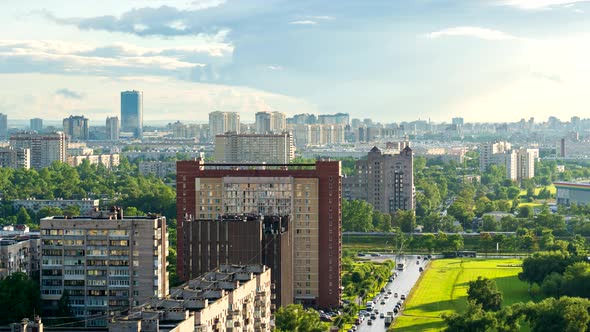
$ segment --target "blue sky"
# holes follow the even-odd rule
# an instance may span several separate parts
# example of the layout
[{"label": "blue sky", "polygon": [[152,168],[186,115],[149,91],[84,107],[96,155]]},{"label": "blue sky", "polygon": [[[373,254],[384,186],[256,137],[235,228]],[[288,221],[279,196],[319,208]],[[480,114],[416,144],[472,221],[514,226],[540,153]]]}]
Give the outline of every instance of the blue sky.
[{"label": "blue sky", "polygon": [[462,116],[468,121],[512,121],[532,117],[542,120],[553,114],[565,120],[574,115],[588,117],[590,110],[587,95],[590,65],[590,3],[586,0],[365,0],[361,1],[261,0],[105,0],[92,2],[75,0],[8,0],[0,3],[0,74],[3,85],[0,91],[0,111],[15,119],[38,117],[56,119],[72,114],[84,114],[97,124],[102,124],[107,116],[119,114],[119,91],[132,89],[144,91],[145,121],[205,121],[209,112],[215,110],[240,111],[244,121],[253,120],[253,113],[262,110],[277,110],[291,114],[303,112],[327,113],[348,112],[353,117],[370,117],[382,122],[395,122],[418,119],[449,122],[451,117]]}]

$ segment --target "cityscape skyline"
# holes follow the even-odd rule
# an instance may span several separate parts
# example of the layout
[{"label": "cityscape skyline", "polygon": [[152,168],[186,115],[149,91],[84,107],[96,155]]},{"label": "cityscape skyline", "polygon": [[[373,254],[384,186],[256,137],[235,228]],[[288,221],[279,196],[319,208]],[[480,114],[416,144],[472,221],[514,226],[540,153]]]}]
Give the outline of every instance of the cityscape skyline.
[{"label": "cityscape skyline", "polygon": [[339,2],[338,6],[324,3],[273,1],[149,1],[106,2],[89,7],[67,0],[51,2],[30,1],[0,5],[2,20],[14,28],[0,31],[0,76],[10,84],[0,94],[0,111],[14,119],[22,114],[45,118],[60,118],[79,113],[94,121],[118,114],[118,92],[134,89],[145,93],[145,120],[205,120],[210,111],[241,112],[246,122],[258,111],[279,111],[291,116],[297,113],[350,113],[351,117],[370,117],[383,122],[406,121],[418,118],[439,122],[460,115],[468,122],[487,122],[506,117],[544,119],[555,113],[567,118],[586,112],[584,81],[590,70],[585,60],[589,55],[590,24],[583,14],[590,9],[588,2],[579,0],[504,0],[395,3],[387,1],[368,1],[361,6],[351,1]]}]

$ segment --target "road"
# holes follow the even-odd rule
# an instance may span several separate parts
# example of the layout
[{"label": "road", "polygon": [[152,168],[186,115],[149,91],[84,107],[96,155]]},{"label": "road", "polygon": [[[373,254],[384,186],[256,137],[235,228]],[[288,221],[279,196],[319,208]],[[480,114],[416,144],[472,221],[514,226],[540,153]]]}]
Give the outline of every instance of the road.
[{"label": "road", "polygon": [[[378,300],[376,307],[379,313],[384,312],[392,311],[399,300],[399,297],[403,294],[407,296],[416,283],[420,275],[419,268],[424,266],[424,262],[423,259],[417,259],[417,256],[406,255],[407,263],[406,269],[402,271],[397,271],[398,277],[392,282],[388,282],[385,288],[390,290],[393,292],[386,301],[384,305],[380,304],[386,293],[381,293]],[[376,319],[372,321],[373,325],[368,325],[369,317],[365,318],[361,325],[358,326],[358,331],[365,332],[387,331],[384,324],[385,318],[379,318],[378,314]],[[380,256],[382,257],[371,257],[376,260],[391,259],[395,257]],[[398,293],[398,298],[393,297],[394,293]]]}]

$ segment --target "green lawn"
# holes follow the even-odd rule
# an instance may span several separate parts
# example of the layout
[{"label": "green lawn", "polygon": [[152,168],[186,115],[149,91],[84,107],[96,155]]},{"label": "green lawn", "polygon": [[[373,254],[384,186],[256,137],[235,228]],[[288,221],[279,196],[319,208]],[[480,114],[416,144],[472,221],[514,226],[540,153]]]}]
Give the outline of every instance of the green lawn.
[{"label": "green lawn", "polygon": [[528,285],[518,280],[517,275],[522,269],[518,267],[503,267],[503,265],[517,265],[522,263],[517,259],[442,259],[432,261],[429,267],[420,280],[418,284],[411,293],[402,316],[397,318],[394,327],[396,331],[438,331],[445,326],[441,316],[444,313],[457,311],[462,312],[466,307],[466,301],[468,282],[482,276],[495,280],[499,288],[503,293],[504,304],[509,305],[516,302],[527,301],[531,299],[528,293]]},{"label": "green lawn", "polygon": [[[551,184],[552,185],[546,186],[549,191],[552,195],[555,195],[556,193],[556,189],[555,185]],[[539,187],[536,187],[534,193],[536,195],[538,195],[543,188],[546,188],[543,186]],[[524,197],[525,197],[527,193],[526,190],[521,190],[519,196]]]}]

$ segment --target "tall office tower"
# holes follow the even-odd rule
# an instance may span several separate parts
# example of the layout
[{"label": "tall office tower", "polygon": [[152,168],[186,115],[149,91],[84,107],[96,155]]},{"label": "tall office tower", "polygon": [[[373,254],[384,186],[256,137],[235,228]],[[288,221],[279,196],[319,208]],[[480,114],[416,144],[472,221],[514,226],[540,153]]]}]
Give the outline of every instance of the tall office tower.
[{"label": "tall office tower", "polygon": [[460,117],[454,117],[456,118],[452,118],[452,123],[453,125],[462,126],[464,125],[464,118]]},{"label": "tall office tower", "polygon": [[54,161],[67,162],[67,136],[62,132],[56,132],[45,134],[39,134],[32,132],[21,132],[10,135],[10,147],[17,149],[30,149],[30,166],[35,169],[38,169],[50,166]]},{"label": "tall office tower", "polygon": [[8,135],[7,114],[0,113],[0,139],[6,139]]},{"label": "tall office tower", "polygon": [[118,117],[107,117],[106,120],[106,139],[112,141],[118,141],[119,139],[120,126]]},{"label": "tall office tower", "polygon": [[535,171],[535,162],[537,158],[538,160],[539,154],[539,149],[530,149],[522,148],[517,151],[517,176],[518,180],[527,179],[534,177]]},{"label": "tall office tower", "polygon": [[166,222],[165,217],[152,216],[138,217],[124,217],[121,208],[113,208],[108,211],[97,211],[92,216],[78,217],[49,217],[41,220],[41,297],[44,308],[54,315],[63,294],[67,292],[71,309],[74,315],[86,322],[86,326],[106,326],[110,311],[118,312],[149,301],[153,297],[163,297],[168,295],[168,278],[166,270],[167,240]]},{"label": "tall office tower", "polygon": [[215,111],[210,113],[209,114],[209,136],[212,140],[217,135],[226,133],[227,112]]},{"label": "tall office tower", "polygon": [[257,112],[255,115],[255,133],[258,134],[267,134],[271,132],[271,113],[267,112]]},{"label": "tall office tower", "polygon": [[143,92],[132,90],[134,91],[127,91],[121,92],[121,131],[126,132],[132,132],[134,138],[141,138],[143,134]]},{"label": "tall office tower", "polygon": [[349,177],[344,179],[344,186],[345,198],[352,199],[359,199],[364,200],[372,204],[374,208],[384,213],[394,214],[398,210],[412,210],[416,208],[414,181],[413,176],[413,151],[408,145],[397,154],[384,154],[377,147],[373,147],[368,154],[367,159],[357,161],[355,167],[355,175]]},{"label": "tall office tower", "polygon": [[32,118],[34,119],[30,119],[30,128],[32,131],[41,132],[43,128],[43,120],[40,118]]},{"label": "tall office tower", "polygon": [[226,116],[225,131],[221,134],[228,132],[234,132],[239,134],[240,132],[240,117],[239,113],[235,112],[226,112]]},{"label": "tall office tower", "polygon": [[479,145],[480,161],[480,170],[482,173],[485,172],[488,166],[494,163],[493,159],[493,155],[499,153],[503,153],[511,149],[511,144],[507,142],[501,141],[502,142],[486,143]]},{"label": "tall office tower", "polygon": [[83,116],[72,116],[63,119],[63,125],[64,133],[68,136],[70,140],[88,140],[89,136],[89,130],[88,119]]},{"label": "tall office tower", "polygon": [[14,169],[21,168],[30,169],[31,156],[30,155],[30,148],[15,148],[8,146],[10,147],[0,147],[0,167],[12,168]]},{"label": "tall office tower", "polygon": [[[254,214],[288,216],[291,224],[290,230],[293,234],[293,281],[294,297],[293,301],[321,307],[335,307],[341,304],[341,166],[339,161],[318,161],[314,164],[305,164],[306,169],[295,170],[287,168],[285,164],[276,169],[267,169],[265,164],[232,164],[231,168],[218,164],[205,164],[201,159],[194,161],[177,161],[177,172],[178,265],[176,269],[181,280],[189,280],[191,273],[190,261],[185,260],[200,254],[185,243],[189,225],[185,226],[185,220],[196,219],[216,219],[223,214]],[[211,243],[211,254],[218,245]],[[256,166],[263,169],[251,169]]]},{"label": "tall office tower", "polygon": [[282,132],[287,129],[286,128],[286,117],[285,113],[275,111],[271,113],[271,123],[270,127],[271,132],[278,133]]},{"label": "tall office tower", "polygon": [[[221,264],[261,264],[271,268],[272,279],[275,297],[272,302],[278,306],[284,306],[293,303],[293,261],[293,236],[288,217],[275,216],[247,215],[223,215],[216,219],[209,219],[185,220],[183,238],[186,247],[192,249],[183,251],[183,259],[189,268],[186,275],[190,279],[215,269]],[[218,250],[210,251],[211,239],[215,239]]]},{"label": "tall office tower", "polygon": [[281,134],[269,134],[265,135],[255,134],[243,134],[229,133],[222,135],[216,135],[215,140],[215,149],[214,156],[216,161],[228,163],[252,163],[289,164],[295,157],[295,149],[293,143],[293,137],[288,131]]}]

